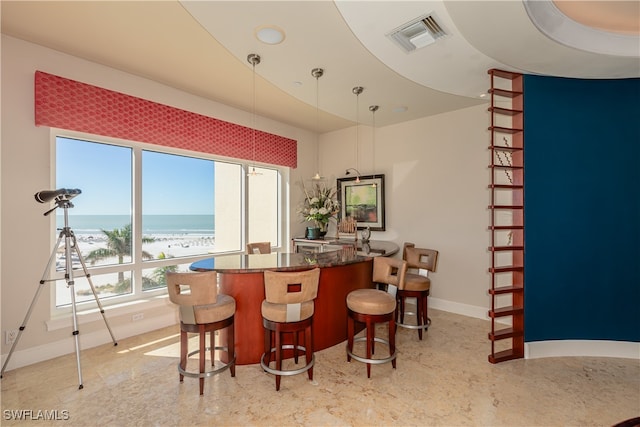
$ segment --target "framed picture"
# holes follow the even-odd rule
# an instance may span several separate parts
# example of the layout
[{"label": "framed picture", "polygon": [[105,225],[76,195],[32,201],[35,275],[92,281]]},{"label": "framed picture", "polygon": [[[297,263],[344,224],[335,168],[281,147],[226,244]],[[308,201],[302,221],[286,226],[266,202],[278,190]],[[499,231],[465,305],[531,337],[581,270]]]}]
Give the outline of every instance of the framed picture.
[{"label": "framed picture", "polygon": [[359,229],[369,227],[373,231],[385,231],[385,223],[384,174],[364,176],[356,177],[341,178],[337,179],[337,197],[341,207],[338,217],[340,221],[349,217],[355,217]]}]

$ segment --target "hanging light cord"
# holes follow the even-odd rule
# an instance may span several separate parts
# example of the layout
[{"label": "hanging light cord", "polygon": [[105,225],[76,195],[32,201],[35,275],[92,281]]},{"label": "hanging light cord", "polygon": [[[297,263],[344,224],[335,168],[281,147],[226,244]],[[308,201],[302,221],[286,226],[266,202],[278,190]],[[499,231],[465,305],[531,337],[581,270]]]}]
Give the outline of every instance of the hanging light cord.
[{"label": "hanging light cord", "polygon": [[373,171],[375,174],[375,114],[379,107],[378,105],[371,105],[368,110],[372,112],[372,165]]},{"label": "hanging light cord", "polygon": [[316,78],[316,154],[317,172],[313,179],[322,179],[320,172],[321,165],[320,158],[319,135],[320,131],[319,126],[319,78],[323,76],[324,70],[321,68],[315,68],[311,70],[311,75]]},{"label": "hanging light cord", "polygon": [[249,175],[256,175],[255,167],[256,153],[256,74],[255,69],[256,65],[260,63],[261,59],[259,55],[255,54],[250,54],[247,56],[247,60],[252,66],[253,77],[252,84],[252,170]]},{"label": "hanging light cord", "polygon": [[[372,164],[373,172],[375,175],[375,112],[379,109],[379,105],[372,105],[368,107],[370,108],[369,109],[372,113]],[[377,185],[375,181],[374,180],[371,186],[375,188]]]},{"label": "hanging light cord", "polygon": [[253,168],[255,172],[255,154],[256,132],[256,128],[255,130],[256,124],[256,89],[255,66],[255,62],[253,62],[253,71],[252,94],[252,156]]},{"label": "hanging light cord", "polygon": [[359,169],[359,96],[363,91],[363,87],[358,86],[353,88],[352,91],[356,96],[357,101],[356,102],[356,145],[355,149],[356,163],[356,169]]}]

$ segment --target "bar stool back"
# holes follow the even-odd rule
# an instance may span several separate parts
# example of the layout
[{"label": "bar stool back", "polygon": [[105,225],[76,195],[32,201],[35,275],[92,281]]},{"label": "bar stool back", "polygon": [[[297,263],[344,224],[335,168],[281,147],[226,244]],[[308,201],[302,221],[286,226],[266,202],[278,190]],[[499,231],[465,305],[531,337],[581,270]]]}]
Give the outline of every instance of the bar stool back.
[{"label": "bar stool back", "polygon": [[253,243],[248,243],[247,246],[247,254],[270,254],[271,252],[271,242],[255,242]]}]

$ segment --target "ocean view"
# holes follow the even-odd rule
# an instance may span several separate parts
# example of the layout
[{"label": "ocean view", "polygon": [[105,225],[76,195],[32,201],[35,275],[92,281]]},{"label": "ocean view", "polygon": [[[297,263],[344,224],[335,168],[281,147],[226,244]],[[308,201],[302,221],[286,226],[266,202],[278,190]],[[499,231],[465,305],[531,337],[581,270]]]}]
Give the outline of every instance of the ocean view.
[{"label": "ocean view", "polygon": [[[200,235],[215,235],[214,222],[214,215],[143,215],[142,222],[142,235],[183,235],[187,234]],[[132,221],[131,216],[127,215],[75,215],[69,214],[69,225],[79,239],[81,235],[98,235],[102,234],[101,230],[111,231],[115,229],[121,229]],[[58,228],[64,227],[64,219],[63,215],[57,215],[56,219]]]},{"label": "ocean view", "polygon": [[[152,259],[176,258],[176,264],[181,264],[179,257],[211,254],[215,249],[214,215],[147,215],[142,218],[143,236],[154,240],[142,244],[142,251]],[[127,215],[69,215],[69,226],[76,236],[78,248],[88,267],[119,264],[117,255],[104,257],[94,260],[90,259],[91,254],[108,247],[108,238],[102,231],[121,230],[131,222],[131,217]],[[111,287],[121,281],[117,273],[93,275],[93,281],[101,298],[119,294],[119,292],[112,293]],[[77,302],[88,301],[93,299],[86,277],[77,277],[76,282]],[[63,285],[56,288],[56,300],[58,305],[69,304],[71,300],[67,289]],[[65,267],[65,254],[61,245],[58,250],[56,258],[56,269],[61,272]],[[155,267],[144,270],[145,277],[152,278],[159,270]],[[72,253],[73,269],[80,269],[81,265],[78,258]],[[56,220],[57,229],[65,225],[63,215],[57,215]],[[131,254],[125,254],[121,262],[127,263],[131,261]],[[179,271],[186,271],[186,265],[181,265]],[[123,277],[130,278],[128,271]]]}]

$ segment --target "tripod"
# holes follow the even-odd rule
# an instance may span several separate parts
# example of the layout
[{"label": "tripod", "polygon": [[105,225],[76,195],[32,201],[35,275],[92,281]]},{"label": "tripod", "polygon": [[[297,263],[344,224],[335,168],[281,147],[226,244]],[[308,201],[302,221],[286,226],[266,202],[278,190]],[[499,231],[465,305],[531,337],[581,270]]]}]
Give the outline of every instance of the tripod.
[{"label": "tripod", "polygon": [[[47,278],[53,263],[54,263],[57,251],[63,239],[65,247],[65,280],[69,289],[70,289],[73,320],[73,330],[72,334],[75,340],[75,347],[79,385],[79,389],[83,389],[82,374],[80,360],[79,334],[77,318],[72,260],[72,249],[81,263],[84,275],[87,279],[107,328],[115,347],[117,343],[105,316],[104,311],[99,299],[83,258],[77,245],[75,234],[68,225],[68,209],[74,207],[70,200],[76,194],[61,194],[56,197],[56,206],[43,214],[47,216],[57,208],[60,207],[64,209],[64,227],[60,232],[57,242],[54,247],[38,287],[21,326],[8,354],[0,373],[0,379],[4,374],[5,370],[14,350],[17,345],[29,319],[38,298],[46,282],[53,281],[56,279]],[[36,200],[41,201],[36,194]]]}]

